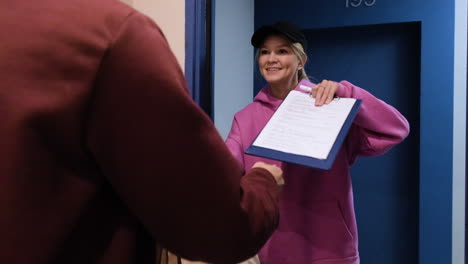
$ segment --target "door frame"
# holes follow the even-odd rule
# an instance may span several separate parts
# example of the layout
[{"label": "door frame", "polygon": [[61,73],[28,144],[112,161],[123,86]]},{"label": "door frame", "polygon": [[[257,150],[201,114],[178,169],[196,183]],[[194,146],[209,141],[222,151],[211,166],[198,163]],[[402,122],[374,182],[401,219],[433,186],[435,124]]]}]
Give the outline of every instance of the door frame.
[{"label": "door frame", "polygon": [[197,104],[212,118],[212,58],[211,54],[212,36],[212,0],[185,0],[185,37],[186,41],[185,45],[186,49],[185,66],[185,75],[191,95]]}]

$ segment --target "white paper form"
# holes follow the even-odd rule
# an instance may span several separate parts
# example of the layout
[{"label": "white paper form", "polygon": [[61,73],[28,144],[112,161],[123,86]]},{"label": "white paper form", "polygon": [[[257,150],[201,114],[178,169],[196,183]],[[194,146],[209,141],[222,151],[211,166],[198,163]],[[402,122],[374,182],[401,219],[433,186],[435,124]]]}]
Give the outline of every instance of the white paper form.
[{"label": "white paper form", "polygon": [[319,159],[326,159],[340,131],[356,100],[352,98],[342,98],[334,100],[328,104],[318,107],[314,105],[315,101],[308,93],[293,90],[288,95],[253,143],[254,146],[266,148],[293,154],[312,157]]}]

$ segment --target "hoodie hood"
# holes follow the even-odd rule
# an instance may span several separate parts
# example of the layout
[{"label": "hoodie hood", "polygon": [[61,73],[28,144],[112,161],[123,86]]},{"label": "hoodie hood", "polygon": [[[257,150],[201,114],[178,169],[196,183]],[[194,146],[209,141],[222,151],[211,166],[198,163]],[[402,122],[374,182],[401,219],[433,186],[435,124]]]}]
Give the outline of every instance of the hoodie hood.
[{"label": "hoodie hood", "polygon": [[[254,98],[254,102],[258,102],[263,104],[269,108],[275,110],[276,110],[283,101],[283,99],[281,99],[277,98],[272,95],[270,86],[268,84],[262,88]],[[297,85],[294,89],[295,90],[299,90],[304,91],[298,87],[302,85],[312,88],[315,84],[305,79],[302,79]]]},{"label": "hoodie hood", "polygon": [[269,85],[267,85],[262,88],[254,98],[254,102],[258,102],[266,106],[271,109],[276,110],[282,102],[284,100],[275,97],[271,94]]}]

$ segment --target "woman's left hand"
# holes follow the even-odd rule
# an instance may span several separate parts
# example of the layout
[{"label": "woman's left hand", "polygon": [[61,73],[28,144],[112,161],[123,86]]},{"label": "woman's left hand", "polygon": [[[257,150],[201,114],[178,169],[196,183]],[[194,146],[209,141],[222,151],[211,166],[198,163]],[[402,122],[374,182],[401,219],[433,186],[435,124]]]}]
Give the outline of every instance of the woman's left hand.
[{"label": "woman's left hand", "polygon": [[322,106],[323,104],[327,104],[331,102],[332,101],[339,86],[340,85],[336,82],[327,80],[324,80],[312,88],[311,96],[316,99],[315,100],[315,106]]}]

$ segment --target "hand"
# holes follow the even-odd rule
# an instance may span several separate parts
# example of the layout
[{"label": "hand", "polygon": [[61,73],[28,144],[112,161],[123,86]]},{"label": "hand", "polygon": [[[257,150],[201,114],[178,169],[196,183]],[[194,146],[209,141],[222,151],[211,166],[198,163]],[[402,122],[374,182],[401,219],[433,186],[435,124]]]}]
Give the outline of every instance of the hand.
[{"label": "hand", "polygon": [[272,174],[275,179],[278,186],[281,187],[285,184],[284,183],[283,173],[282,169],[275,165],[269,164],[262,162],[257,162],[251,167],[254,168],[262,168],[267,170]]},{"label": "hand", "polygon": [[332,101],[339,86],[339,84],[338,83],[333,81],[323,80],[323,81],[312,88],[311,96],[316,99],[315,100],[315,106],[322,106],[323,104],[327,104],[331,102]]}]

